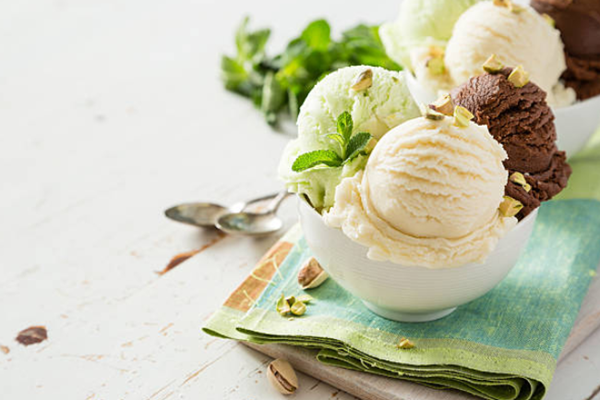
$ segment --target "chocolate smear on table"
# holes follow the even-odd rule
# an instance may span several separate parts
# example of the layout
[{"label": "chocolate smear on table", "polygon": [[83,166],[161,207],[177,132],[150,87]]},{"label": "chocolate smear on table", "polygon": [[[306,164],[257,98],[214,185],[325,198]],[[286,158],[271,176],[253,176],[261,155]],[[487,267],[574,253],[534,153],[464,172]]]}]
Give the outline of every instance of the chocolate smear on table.
[{"label": "chocolate smear on table", "polygon": [[206,244],[201,247],[201,248],[181,253],[174,255],[167,265],[163,270],[157,272],[158,275],[163,275],[176,267],[182,263],[195,255],[200,253],[216,244],[224,238],[226,234],[222,232],[218,232],[216,237]]},{"label": "chocolate smear on table", "polygon": [[46,327],[42,326],[32,326],[21,331],[16,338],[16,341],[23,345],[27,346],[45,341],[48,337]]}]

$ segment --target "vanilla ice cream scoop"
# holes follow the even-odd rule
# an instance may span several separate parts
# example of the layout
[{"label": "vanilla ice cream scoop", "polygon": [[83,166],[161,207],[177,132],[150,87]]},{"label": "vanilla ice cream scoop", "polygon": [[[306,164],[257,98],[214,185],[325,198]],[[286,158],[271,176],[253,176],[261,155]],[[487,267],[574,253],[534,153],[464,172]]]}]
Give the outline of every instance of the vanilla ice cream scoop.
[{"label": "vanilla ice cream scoop", "polygon": [[365,171],[344,180],[337,190],[334,206],[324,217],[327,226],[340,228],[351,239],[368,247],[368,257],[375,260],[387,260],[407,266],[421,266],[435,268],[458,266],[473,262],[482,262],[494,248],[499,238],[517,223],[515,217],[501,217],[498,209],[503,197],[508,175],[502,163],[507,156],[501,145],[493,139],[485,127],[471,123],[466,127],[455,126],[452,118],[447,117],[439,121],[417,118],[402,124],[386,134],[376,146],[367,164]]},{"label": "vanilla ice cream scoop", "polygon": [[530,74],[531,81],[535,83],[548,94],[547,102],[554,106],[566,105],[575,101],[575,93],[566,89],[558,82],[566,67],[563,44],[560,38],[560,32],[528,5],[512,10],[507,7],[495,5],[490,1],[476,4],[463,13],[456,23],[451,37],[446,47],[445,62],[448,72],[455,86],[462,84],[472,77],[483,73],[482,65],[490,55],[495,54],[504,65],[511,67],[522,65]]}]

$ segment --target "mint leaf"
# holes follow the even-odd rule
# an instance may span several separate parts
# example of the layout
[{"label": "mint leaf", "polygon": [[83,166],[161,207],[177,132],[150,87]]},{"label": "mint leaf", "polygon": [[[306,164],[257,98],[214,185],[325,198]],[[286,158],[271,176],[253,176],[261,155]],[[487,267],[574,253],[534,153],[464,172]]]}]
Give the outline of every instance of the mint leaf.
[{"label": "mint leaf", "polygon": [[[274,56],[267,56],[265,51],[270,35],[270,29],[249,30],[249,19],[245,18],[235,33],[236,55],[223,58],[221,62],[221,75],[225,88],[252,100],[256,107],[262,110],[268,123],[276,123],[279,115],[287,113],[295,120],[300,107],[316,83],[329,73],[343,67],[353,65],[366,65],[379,66],[392,70],[400,70],[399,66],[388,57],[378,35],[378,26],[359,25],[343,32],[340,38],[334,41],[331,36],[331,28],[326,20],[316,20],[307,25],[299,36],[290,40],[284,51]],[[273,80],[266,79],[269,73],[273,73],[279,87],[284,94],[283,101],[272,101],[279,98],[278,90],[273,86]],[[350,129],[343,136],[347,142],[352,134]],[[271,96],[266,100],[262,101],[265,94]],[[271,88],[264,88],[265,84]]]},{"label": "mint leaf", "polygon": [[249,17],[245,17],[236,32],[236,45],[238,53],[238,59],[245,61],[257,61],[264,56],[264,49],[269,38],[270,34],[270,29],[262,29],[252,32],[248,30]]},{"label": "mint leaf", "polygon": [[348,143],[346,150],[347,155],[344,161],[344,165],[345,164],[351,161],[359,155],[359,154],[364,153],[367,146],[372,137],[372,135],[366,132],[360,132],[353,136]]},{"label": "mint leaf", "polygon": [[342,40],[341,42],[348,57],[349,65],[366,65],[377,66],[392,70],[401,70],[400,66],[388,57],[379,35],[379,26],[369,26],[362,24],[347,30],[342,33]]},{"label": "mint leaf", "polygon": [[286,97],[286,93],[277,80],[273,72],[269,72],[266,76],[262,91],[261,109],[264,114],[266,119],[269,124],[274,124],[277,119],[277,113],[285,103]]},{"label": "mint leaf", "polygon": [[322,20],[316,20],[310,23],[304,30],[301,35],[301,39],[303,39],[310,48],[320,51],[323,51],[327,49],[331,41],[330,34],[331,29],[329,24],[325,20],[321,19]]},{"label": "mint leaf", "polygon": [[344,112],[338,116],[337,121],[337,131],[340,136],[344,139],[344,148],[352,135],[353,127],[353,121],[351,116],[349,112]]},{"label": "mint leaf", "polygon": [[288,96],[288,110],[291,118],[294,123],[297,119],[299,113],[299,109],[298,98],[294,90],[290,89],[289,88],[287,92]]},{"label": "mint leaf", "polygon": [[239,62],[232,58],[223,55],[221,62],[221,77],[225,85],[228,90],[238,91],[243,84],[248,80],[248,73],[245,69]]},{"label": "mint leaf", "polygon": [[294,162],[291,169],[295,172],[301,172],[308,169],[312,168],[318,165],[325,165],[331,167],[338,167],[342,165],[342,159],[338,154],[331,150],[318,150],[306,153],[299,156]]},{"label": "mint leaf", "polygon": [[339,144],[342,151],[343,152],[346,146],[346,143],[344,138],[340,135],[336,133],[337,134],[328,134],[327,137],[335,141]]}]

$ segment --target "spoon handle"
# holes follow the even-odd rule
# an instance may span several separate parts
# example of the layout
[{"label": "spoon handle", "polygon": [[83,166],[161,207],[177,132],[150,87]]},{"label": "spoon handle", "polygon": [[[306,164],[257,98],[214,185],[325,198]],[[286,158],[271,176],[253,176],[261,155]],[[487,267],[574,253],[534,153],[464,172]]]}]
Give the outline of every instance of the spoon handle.
[{"label": "spoon handle", "polygon": [[271,193],[271,194],[252,199],[244,202],[244,201],[237,202],[232,205],[228,208],[229,212],[234,213],[241,212],[245,210],[253,204],[258,203],[275,198],[279,193]]},{"label": "spoon handle", "polygon": [[264,212],[265,214],[268,213],[272,213],[276,212],[279,207],[284,199],[290,195],[292,194],[285,190],[280,192],[279,192],[275,198],[270,202],[267,208]]}]

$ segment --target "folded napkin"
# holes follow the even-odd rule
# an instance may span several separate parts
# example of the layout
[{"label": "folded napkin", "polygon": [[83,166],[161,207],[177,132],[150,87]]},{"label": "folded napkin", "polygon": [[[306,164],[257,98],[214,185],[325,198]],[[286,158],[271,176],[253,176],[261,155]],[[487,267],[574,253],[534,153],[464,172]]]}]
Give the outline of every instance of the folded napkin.
[{"label": "folded napkin", "polygon": [[[574,179],[578,179],[581,167],[593,181],[579,181],[561,197],[572,199],[548,202],[541,207],[533,234],[519,262],[503,282],[485,296],[459,308],[447,317],[433,322],[413,324],[390,321],[373,314],[362,303],[330,279],[317,288],[306,292],[315,298],[303,316],[291,318],[283,317],[276,312],[275,305],[281,294],[296,295],[304,293],[297,284],[297,272],[304,261],[312,256],[299,227],[295,227],[266,254],[251,274],[232,294],[206,324],[203,331],[215,336],[259,343],[281,343],[319,349],[318,360],[327,364],[412,381],[437,389],[457,389],[486,399],[511,400],[541,399],[550,384],[558,357],[572,327],[600,259],[600,202],[572,197],[594,197],[600,194],[600,142],[596,150],[585,154],[574,162]],[[416,345],[411,349],[401,349],[396,345],[406,336]]]}]

